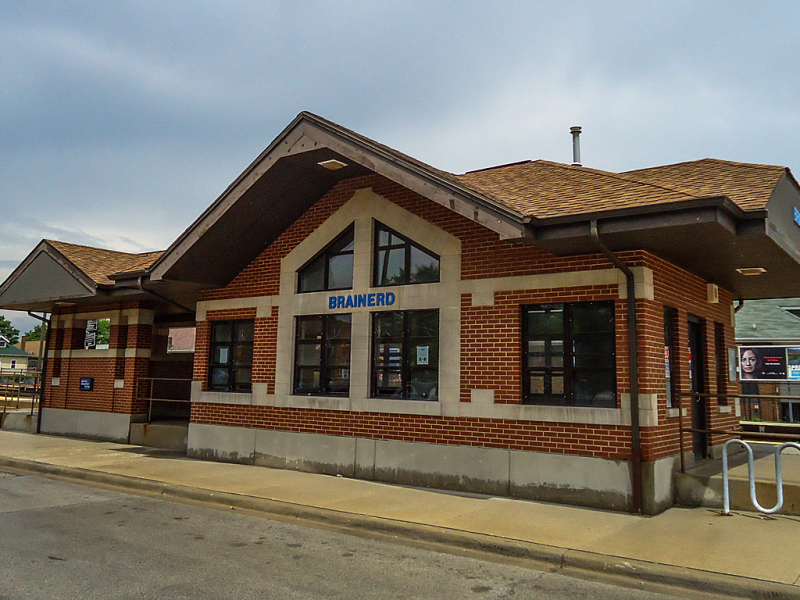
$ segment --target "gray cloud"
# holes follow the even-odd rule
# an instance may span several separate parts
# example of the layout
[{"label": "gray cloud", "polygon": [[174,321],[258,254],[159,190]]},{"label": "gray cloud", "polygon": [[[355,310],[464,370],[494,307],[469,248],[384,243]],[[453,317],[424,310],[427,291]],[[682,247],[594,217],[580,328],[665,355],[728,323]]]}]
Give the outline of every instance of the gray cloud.
[{"label": "gray cloud", "polygon": [[795,32],[800,5],[790,2],[503,2],[439,1],[391,3],[367,2],[157,2],[45,1],[33,3],[14,0],[0,4],[0,204],[0,279],[44,237],[135,252],[165,248],[302,109],[312,111],[444,169],[458,172],[532,157],[570,162],[569,125],[582,124],[584,162],[599,169],[622,170],[706,157],[800,167],[799,76],[794,64],[800,42]]}]

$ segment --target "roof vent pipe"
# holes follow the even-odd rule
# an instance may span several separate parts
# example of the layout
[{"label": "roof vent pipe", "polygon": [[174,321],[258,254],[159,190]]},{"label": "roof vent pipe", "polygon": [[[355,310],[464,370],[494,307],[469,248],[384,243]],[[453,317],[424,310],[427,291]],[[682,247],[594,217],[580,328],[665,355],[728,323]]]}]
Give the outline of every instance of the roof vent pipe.
[{"label": "roof vent pipe", "polygon": [[569,129],[573,137],[573,161],[572,166],[581,166],[580,151],[580,135],[582,130],[581,126],[574,126]]}]

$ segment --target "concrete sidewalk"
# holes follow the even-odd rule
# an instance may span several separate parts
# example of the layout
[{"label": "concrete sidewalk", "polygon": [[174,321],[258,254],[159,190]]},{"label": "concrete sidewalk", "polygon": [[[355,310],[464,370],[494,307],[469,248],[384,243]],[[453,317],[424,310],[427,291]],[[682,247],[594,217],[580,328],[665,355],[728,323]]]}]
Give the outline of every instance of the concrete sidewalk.
[{"label": "concrete sidewalk", "polygon": [[273,515],[301,518],[331,525],[365,529],[426,541],[538,560],[539,567],[567,574],[590,571],[724,595],[746,597],[800,598],[800,517],[784,516],[768,520],[747,512],[725,518],[706,508],[689,509],[675,508],[653,518],[497,497],[483,497],[396,486],[360,480],[258,467],[193,460],[170,453],[136,446],[0,431],[0,466],[116,487],[129,491],[231,507],[250,509]]}]

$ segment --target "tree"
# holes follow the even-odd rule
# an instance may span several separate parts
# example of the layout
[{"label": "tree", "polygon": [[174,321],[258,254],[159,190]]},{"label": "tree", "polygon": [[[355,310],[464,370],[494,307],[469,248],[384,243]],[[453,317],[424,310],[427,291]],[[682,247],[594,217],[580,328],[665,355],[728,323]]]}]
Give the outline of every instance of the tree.
[{"label": "tree", "polygon": [[[27,341],[39,341],[43,339],[42,330],[42,324],[37,324],[34,328],[23,334],[26,338]],[[44,331],[46,333],[46,327]]]},{"label": "tree", "polygon": [[0,315],[0,333],[8,339],[11,344],[16,344],[19,340],[19,330],[13,327],[10,321],[7,320],[4,316]]}]

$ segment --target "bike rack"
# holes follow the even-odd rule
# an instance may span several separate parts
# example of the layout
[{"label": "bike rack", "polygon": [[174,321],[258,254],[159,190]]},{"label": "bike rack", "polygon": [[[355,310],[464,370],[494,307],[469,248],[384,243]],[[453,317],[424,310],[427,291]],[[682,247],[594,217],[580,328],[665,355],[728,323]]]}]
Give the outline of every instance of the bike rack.
[{"label": "bike rack", "polygon": [[723,482],[724,502],[723,515],[731,515],[728,468],[728,446],[735,443],[744,447],[748,454],[748,465],[750,492],[751,501],[756,509],[763,514],[775,514],[782,508],[784,500],[783,493],[781,455],[784,449],[791,447],[800,450],[800,444],[793,442],[787,442],[782,444],[775,449],[775,460],[777,503],[772,509],[766,509],[757,502],[756,492],[753,451],[748,443],[739,439],[731,439],[724,444],[722,460],[723,464]]}]

